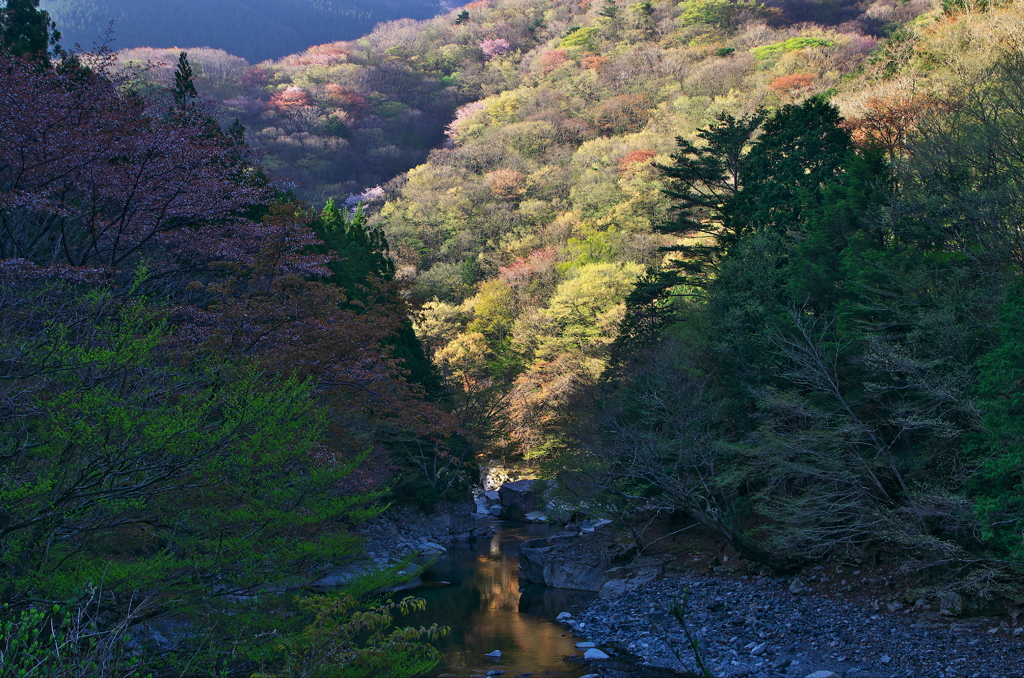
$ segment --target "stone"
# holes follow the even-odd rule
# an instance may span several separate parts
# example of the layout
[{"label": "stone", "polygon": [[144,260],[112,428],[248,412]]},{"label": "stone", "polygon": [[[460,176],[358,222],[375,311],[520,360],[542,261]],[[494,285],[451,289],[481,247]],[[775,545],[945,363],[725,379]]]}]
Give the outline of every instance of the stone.
[{"label": "stone", "polygon": [[577,649],[587,649],[596,647],[596,643],[588,641],[584,642],[579,642],[575,644]]},{"label": "stone", "polygon": [[499,658],[503,655],[502,654],[500,650],[495,650],[491,652],[486,654],[485,656],[493,658]]},{"label": "stone", "polygon": [[610,657],[606,653],[596,648],[592,648],[587,650],[584,654],[584,658],[588,660],[600,660],[607,659]]},{"label": "stone", "polygon": [[491,515],[495,517],[501,517],[503,513],[503,507],[500,505],[492,505],[488,510]]},{"label": "stone", "polygon": [[535,523],[548,523],[548,518],[544,513],[540,511],[531,511],[526,513],[524,517],[526,522]]},{"label": "stone", "polygon": [[768,646],[768,642],[764,642],[757,645],[750,650],[750,654],[753,656],[760,656],[764,654],[767,650]]},{"label": "stone", "polygon": [[556,621],[562,622],[573,619],[573,615],[571,613],[563,611],[556,616]]},{"label": "stone", "polygon": [[499,492],[495,490],[490,490],[482,493],[483,498],[490,504],[494,504],[500,502]]},{"label": "stone", "polygon": [[537,491],[538,480],[520,480],[503,484],[499,490],[500,503],[503,509],[503,514],[506,519],[518,521],[525,521],[528,513],[539,510],[542,505],[542,499]]},{"label": "stone", "polygon": [[581,677],[582,678],[601,678],[600,674],[594,673],[592,674],[587,674]]},{"label": "stone", "polygon": [[952,592],[943,592],[939,594],[940,615],[956,617],[967,617],[984,616],[996,614],[1002,611],[999,601],[995,598],[975,595],[967,596]]},{"label": "stone", "polygon": [[505,672],[501,670],[493,670],[488,672],[487,671],[486,676],[490,677],[504,675]]},{"label": "stone", "polygon": [[432,542],[424,542],[417,547],[417,550],[420,555],[442,555],[447,553],[447,549],[442,545]]},{"label": "stone", "polygon": [[620,578],[607,581],[602,586],[598,594],[600,599],[612,599],[617,598],[636,587],[631,585],[630,580],[625,578]]},{"label": "stone", "polygon": [[800,577],[794,577],[789,586],[789,591],[795,595],[803,595],[809,593],[814,589],[809,588]]},{"label": "stone", "polygon": [[631,553],[612,538],[596,532],[591,534],[576,535],[565,533],[548,538],[533,539],[522,542],[519,548],[519,580],[544,584],[549,587],[600,592],[604,584],[611,578],[606,572],[617,560],[625,560]]},{"label": "stone", "polygon": [[840,678],[837,674],[831,671],[823,670],[817,671],[807,675],[806,678]]}]

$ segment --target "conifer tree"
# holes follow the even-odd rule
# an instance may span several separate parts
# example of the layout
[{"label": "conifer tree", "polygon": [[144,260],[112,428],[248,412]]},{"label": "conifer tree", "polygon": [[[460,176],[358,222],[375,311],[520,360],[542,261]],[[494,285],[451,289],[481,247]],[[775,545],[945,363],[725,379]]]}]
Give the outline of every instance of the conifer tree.
[{"label": "conifer tree", "polygon": [[36,59],[45,65],[49,65],[51,47],[55,56],[59,53],[58,42],[61,36],[54,23],[47,12],[39,9],[39,0],[7,0],[5,9],[0,12],[0,51],[4,51],[16,56],[24,56]]},{"label": "conifer tree", "polygon": [[188,59],[187,52],[183,51],[179,55],[178,65],[175,74],[175,78],[173,92],[174,100],[178,108],[182,110],[189,108],[191,103],[199,97],[193,81],[195,76]]}]

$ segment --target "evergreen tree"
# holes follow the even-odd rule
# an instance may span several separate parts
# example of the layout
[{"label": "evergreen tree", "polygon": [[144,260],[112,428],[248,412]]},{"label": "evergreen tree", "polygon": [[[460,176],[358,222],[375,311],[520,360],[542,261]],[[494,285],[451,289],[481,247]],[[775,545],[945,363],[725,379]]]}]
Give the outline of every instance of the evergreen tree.
[{"label": "evergreen tree", "polygon": [[[359,206],[353,214],[337,207],[331,198],[313,223],[314,231],[324,243],[322,251],[336,253],[338,260],[328,265],[332,273],[328,280],[344,290],[349,300],[358,304],[367,304],[376,283],[393,281],[395,274],[394,262],[388,255],[388,243],[382,230],[369,228],[366,215]],[[411,322],[405,322],[388,342],[389,352],[400,361],[410,382],[421,386],[435,398],[443,394],[443,387],[413,330]]]},{"label": "evergreen tree", "polygon": [[174,78],[173,95],[175,103],[178,109],[182,111],[189,109],[198,97],[198,93],[193,82],[195,75],[188,59],[187,52],[180,52],[177,67]]},{"label": "evergreen tree", "polygon": [[16,56],[24,56],[36,59],[48,66],[52,50],[54,57],[60,53],[58,42],[61,36],[54,23],[47,12],[39,9],[39,0],[7,0],[5,9],[0,12],[0,51],[4,51]]},{"label": "evergreen tree", "polygon": [[1007,287],[1006,302],[1001,306],[998,327],[1000,336],[998,345],[979,361],[980,370],[978,391],[986,435],[976,450],[984,459],[979,472],[972,482],[977,512],[982,521],[983,536],[1000,552],[1024,562],[1024,431],[1024,284],[1017,282]]}]

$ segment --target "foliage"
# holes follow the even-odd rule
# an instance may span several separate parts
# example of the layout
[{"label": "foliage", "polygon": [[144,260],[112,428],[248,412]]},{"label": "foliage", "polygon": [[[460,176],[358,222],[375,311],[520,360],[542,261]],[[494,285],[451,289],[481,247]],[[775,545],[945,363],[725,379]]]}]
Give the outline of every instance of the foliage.
[{"label": "foliage", "polygon": [[1022,403],[1021,388],[1024,357],[1021,331],[1023,327],[1021,285],[1017,282],[1007,287],[1007,299],[1000,309],[998,325],[1000,343],[980,360],[980,373],[978,387],[983,422],[986,432],[980,452],[984,454],[979,472],[973,483],[973,489],[977,496],[976,507],[983,526],[983,535],[995,548],[1019,561],[1024,557],[1024,547],[1021,536],[1024,525],[1024,507],[1021,502],[1024,472],[1024,430],[1022,426]]},{"label": "foliage", "polygon": [[143,614],[145,601],[128,610],[127,614],[113,626],[103,621],[102,594],[94,589],[83,603],[66,606],[54,604],[48,608],[29,608],[15,615],[6,603],[0,618],[0,675],[4,678],[25,678],[37,676],[53,676],[86,675],[108,678],[141,675],[142,665],[137,656],[132,656],[130,628]]},{"label": "foliage", "polygon": [[0,51],[16,56],[24,56],[39,60],[44,66],[49,64],[51,53],[55,56],[60,56],[60,49],[58,45],[61,36],[47,11],[39,9],[39,0],[7,0],[4,8],[0,13]]},{"label": "foliage", "polygon": [[762,3],[750,0],[731,1],[727,0],[688,0],[682,4],[683,10],[678,19],[681,25],[688,26],[699,24],[705,24],[720,30],[736,30],[742,21],[756,19],[769,20],[778,19],[781,13],[777,8],[769,7]]},{"label": "foliage", "polygon": [[[453,430],[445,412],[419,398],[391,348],[408,322],[406,308],[392,286],[382,240],[329,212],[326,226],[270,186],[236,126],[223,132],[192,88],[191,64],[182,53],[173,91],[147,101],[109,70],[102,55],[81,55],[90,68],[49,68],[1,55],[3,148],[0,152],[0,367],[3,371],[0,494],[0,598],[18,662],[40,661],[58,674],[78,661],[83,674],[118,674],[137,669],[125,659],[124,631],[141,613],[175,630],[162,649],[154,636],[135,640],[139,671],[181,671],[180,656],[196,671],[221,671],[231,662],[260,663],[260,634],[279,626],[288,601],[279,591],[311,582],[359,553],[350,527],[379,512],[400,443],[413,437],[429,457]],[[342,255],[364,262],[364,286],[330,279]],[[66,605],[67,614],[48,613],[54,604]]]},{"label": "foliage", "polygon": [[254,62],[284,56],[304,49],[310,45],[337,39],[355,39],[372,30],[376,23],[408,17],[426,19],[441,10],[439,3],[428,0],[347,0],[317,3],[292,0],[270,2],[265,0],[242,0],[227,6],[211,6],[191,0],[174,0],[161,4],[142,4],[120,0],[110,0],[100,3],[83,0],[46,0],[47,9],[63,30],[68,44],[79,43],[88,47],[101,40],[110,21],[114,20],[118,44],[128,48],[161,45],[204,45],[225,50]]},{"label": "foliage", "polygon": [[766,45],[752,49],[751,52],[756,58],[763,60],[776,58],[785,53],[797,50],[819,47],[827,47],[833,45],[833,41],[821,38],[806,36],[802,36],[789,39],[782,42]]},{"label": "foliage", "polygon": [[411,597],[381,602],[366,602],[350,593],[296,597],[297,610],[310,621],[298,637],[280,637],[277,650],[285,655],[284,665],[273,673],[253,675],[263,678],[288,678],[300,676],[323,676],[333,678],[371,678],[382,675],[397,678],[414,678],[433,668],[441,658],[440,653],[426,641],[438,640],[449,632],[448,627],[411,628],[393,628],[395,614],[407,615],[425,609],[425,601]]}]

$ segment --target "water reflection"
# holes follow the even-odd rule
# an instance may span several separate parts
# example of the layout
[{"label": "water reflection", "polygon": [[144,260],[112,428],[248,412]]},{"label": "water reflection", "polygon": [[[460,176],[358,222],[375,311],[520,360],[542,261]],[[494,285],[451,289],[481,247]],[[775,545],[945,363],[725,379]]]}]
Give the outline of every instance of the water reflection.
[{"label": "water reflection", "polygon": [[[509,676],[526,673],[553,678],[576,678],[587,672],[583,667],[564,663],[565,655],[579,655],[574,638],[552,619],[561,611],[579,612],[596,596],[592,593],[553,589],[529,583],[520,593],[518,578],[517,547],[521,540],[552,535],[553,528],[541,525],[502,524],[499,533],[490,539],[479,539],[472,543],[453,544],[447,555],[423,574],[424,586],[411,593],[427,600],[427,611],[403,619],[408,624],[425,625],[436,623],[453,627],[451,634],[437,644],[446,657],[433,675],[466,676],[481,675],[490,670],[505,670]],[[501,660],[492,660],[484,655],[494,650],[502,651]]]}]

